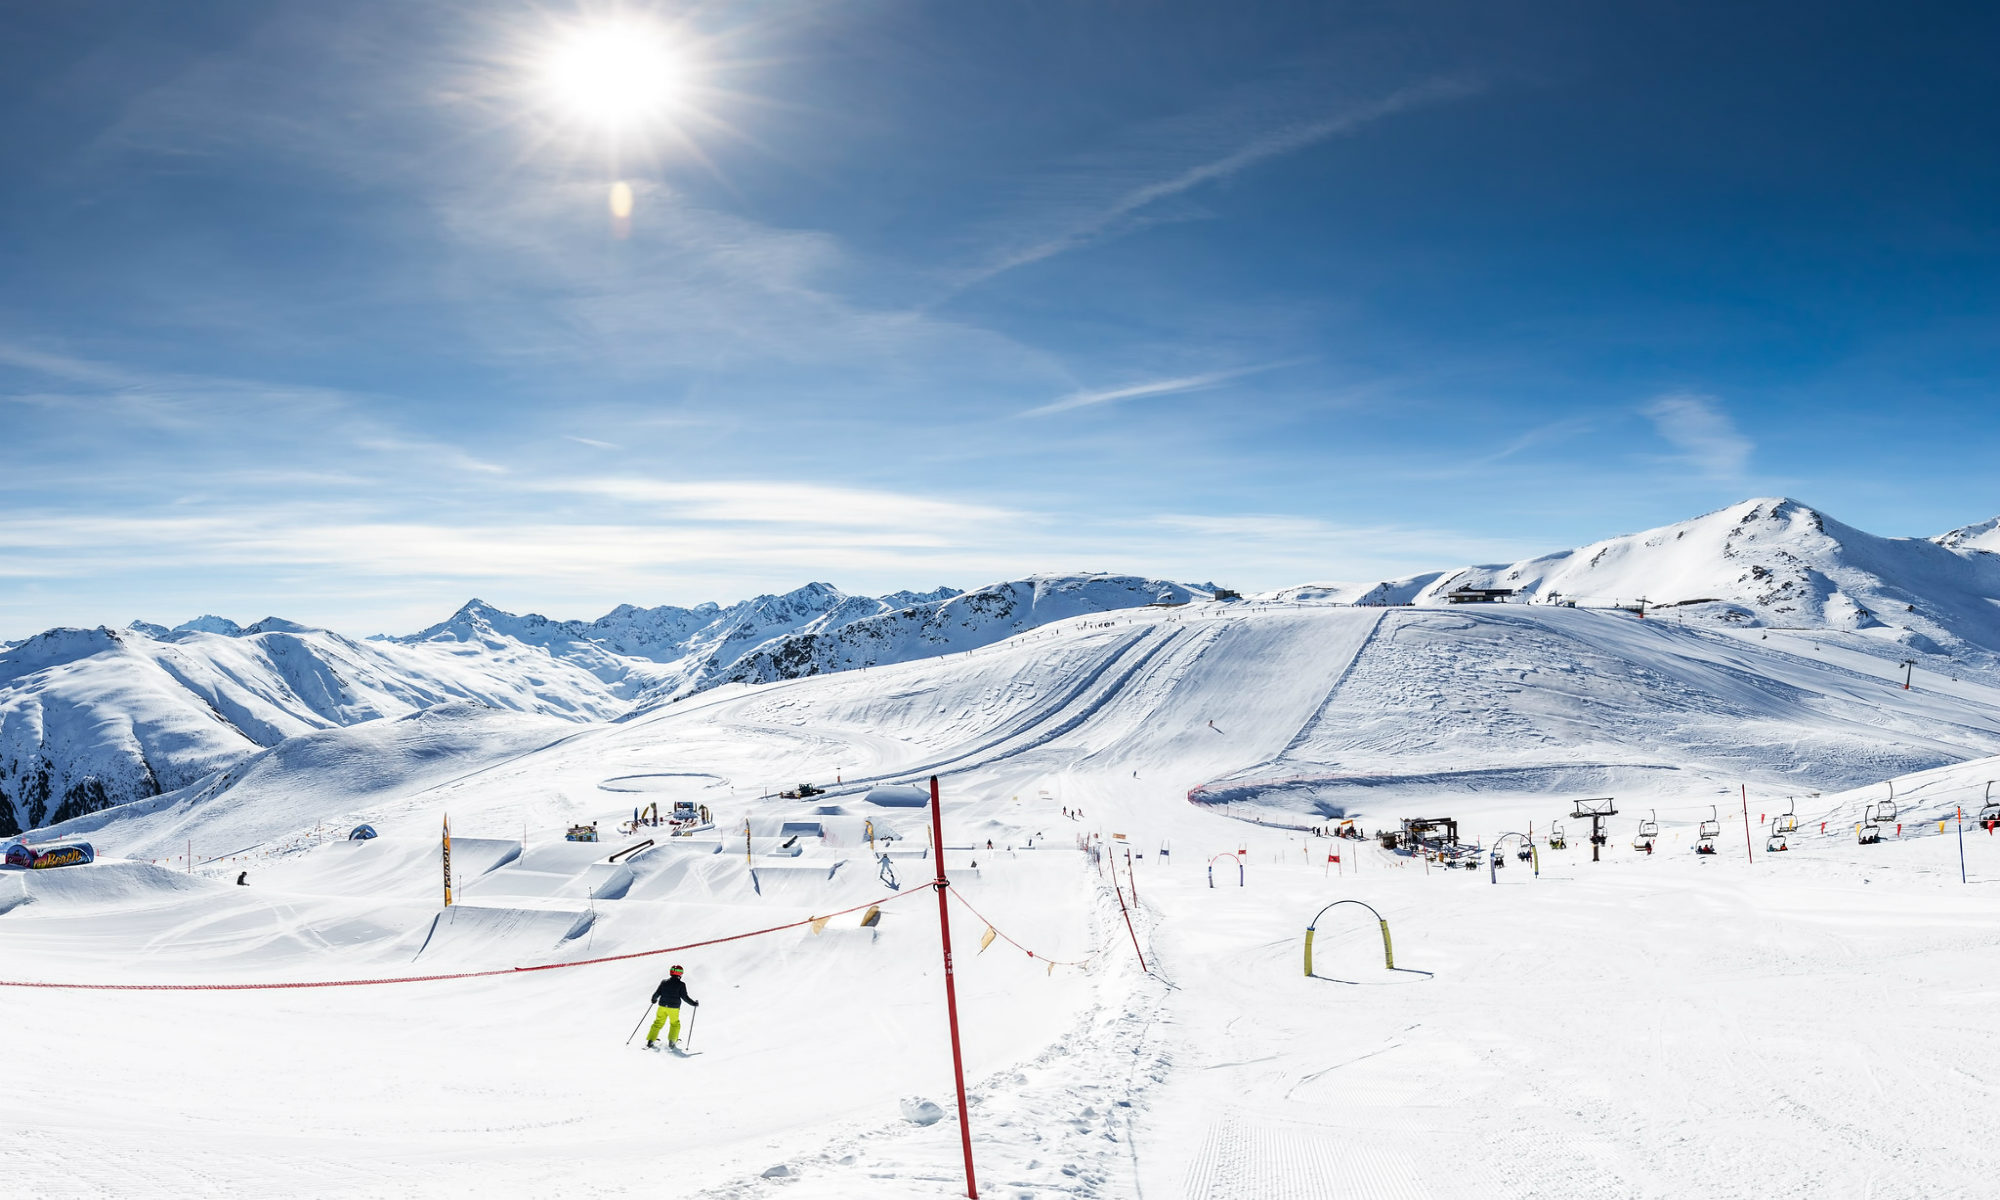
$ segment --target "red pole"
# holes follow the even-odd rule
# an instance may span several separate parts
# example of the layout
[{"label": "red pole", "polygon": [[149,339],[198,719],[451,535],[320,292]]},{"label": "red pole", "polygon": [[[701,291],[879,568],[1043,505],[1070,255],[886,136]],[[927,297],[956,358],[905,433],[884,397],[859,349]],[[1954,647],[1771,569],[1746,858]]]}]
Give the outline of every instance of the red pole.
[{"label": "red pole", "polygon": [[1128,928],[1128,934],[1131,938],[1137,956],[1143,971],[1150,974],[1150,970],[1146,965],[1143,955],[1136,938],[1136,932],[1131,922],[1129,912],[1126,906],[1122,891],[1113,874],[1114,889],[1121,907],[1121,911]]},{"label": "red pole", "polygon": [[946,1000],[949,1022],[968,1199],[978,1200],[969,1123],[969,1112],[955,995],[955,982],[950,940],[942,827],[940,786],[936,775],[930,778],[933,832],[937,871],[934,885],[938,898]]},{"label": "red pole", "polygon": [[1742,789],[1742,795],[1743,813],[1745,820],[1746,848],[1746,860],[1754,865],[1754,857],[1752,853],[1752,846],[1749,822],[1747,812],[1747,785],[1740,785]]}]

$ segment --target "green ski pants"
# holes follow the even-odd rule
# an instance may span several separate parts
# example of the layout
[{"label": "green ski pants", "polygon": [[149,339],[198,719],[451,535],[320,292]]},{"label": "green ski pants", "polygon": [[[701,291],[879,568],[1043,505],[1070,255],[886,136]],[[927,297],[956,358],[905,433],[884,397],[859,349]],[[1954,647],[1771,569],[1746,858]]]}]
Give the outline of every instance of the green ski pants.
[{"label": "green ski pants", "polygon": [[662,1006],[657,1009],[656,1017],[648,1032],[648,1043],[657,1042],[663,1024],[668,1027],[668,1039],[670,1043],[678,1042],[681,1028],[680,1011],[678,1007],[669,1008]]}]

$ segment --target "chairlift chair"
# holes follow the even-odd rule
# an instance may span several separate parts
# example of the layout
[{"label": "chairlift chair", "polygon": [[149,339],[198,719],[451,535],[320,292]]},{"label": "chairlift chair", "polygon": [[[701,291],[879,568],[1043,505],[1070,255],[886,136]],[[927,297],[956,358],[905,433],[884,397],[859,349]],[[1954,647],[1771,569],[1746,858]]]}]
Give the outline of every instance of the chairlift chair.
[{"label": "chairlift chair", "polygon": [[[1857,827],[1857,842],[1862,845],[1876,844],[1881,840],[1880,827],[1878,820],[1878,806],[1872,805],[1865,810],[1863,822]],[[1893,815],[1893,805],[1890,811]]]},{"label": "chairlift chair", "polygon": [[1547,843],[1550,849],[1555,850],[1566,849],[1565,835],[1559,822],[1553,822],[1547,837]]},{"label": "chairlift chair", "polygon": [[1698,830],[1698,839],[1694,852],[1703,855],[1712,855],[1716,853],[1715,839],[1720,836],[1720,825],[1716,807],[1711,805],[1711,818],[1701,821]]},{"label": "chairlift chair", "polygon": [[2000,827],[2000,801],[1988,801],[1983,806],[1978,816],[1977,821],[1978,826],[1991,832]]},{"label": "chairlift chair", "polygon": [[1649,810],[1649,818],[1641,822],[1633,844],[1634,848],[1638,850],[1644,850],[1651,846],[1656,840],[1658,835],[1658,828],[1656,818],[1656,810]]},{"label": "chairlift chair", "polygon": [[1771,831],[1767,839],[1767,851],[1772,853],[1785,851],[1789,849],[1785,831],[1780,820],[1773,820]]},{"label": "chairlift chair", "polygon": [[1773,823],[1773,835],[1791,834],[1798,831],[1798,819],[1795,812],[1795,799],[1787,796],[1787,809],[1785,813],[1778,816]]},{"label": "chairlift chair", "polygon": [[1874,819],[1878,824],[1886,824],[1895,823],[1897,816],[1897,807],[1893,801],[1886,800],[1878,802],[1875,806]]}]

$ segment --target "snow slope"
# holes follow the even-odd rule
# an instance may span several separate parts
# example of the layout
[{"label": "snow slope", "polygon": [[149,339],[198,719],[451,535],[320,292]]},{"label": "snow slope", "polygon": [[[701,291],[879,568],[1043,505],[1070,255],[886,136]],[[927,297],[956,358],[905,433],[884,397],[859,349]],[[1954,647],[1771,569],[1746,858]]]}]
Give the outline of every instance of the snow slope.
[{"label": "snow slope", "polygon": [[1039,576],[987,586],[968,593],[933,599],[913,599],[908,605],[830,624],[815,624],[764,642],[718,677],[729,682],[764,682],[906,661],[980,647],[1048,623],[1085,614],[1107,613],[1154,605],[1173,606],[1211,597],[1212,589],[1204,591],[1166,581],[1129,576]]},{"label": "snow slope", "polygon": [[1457,587],[1513,589],[1528,602],[1571,601],[1588,607],[1637,606],[1642,599],[1664,614],[1742,626],[1864,633],[1891,649],[1976,656],[1990,665],[2000,653],[2000,556],[1982,552],[1982,539],[1993,538],[1993,521],[1935,539],[1883,538],[1848,526],[1791,499],[1754,499],[1688,521],[1511,564],[1468,567],[1368,585],[1322,585],[1278,593],[1279,598],[1311,597],[1366,604],[1442,604]]},{"label": "snow slope", "polygon": [[1056,617],[1191,594],[1177,585],[1107,576],[994,584],[967,601],[951,588],[877,598],[849,596],[824,583],[723,607],[617,609],[593,622],[560,622],[536,615],[515,616],[475,599],[435,626],[407,638],[358,641],[272,617],[246,627],[208,615],[170,629],[139,621],[126,630],[53,630],[0,652],[0,836],[188,784],[286,737],[467,700],[511,710],[598,721],[691,694],[734,678],[771,678],[831,669],[797,647],[817,647],[846,626],[880,618],[871,631],[915,621],[907,636],[875,636],[877,662],[977,645]]},{"label": "snow slope", "polygon": [[[1129,576],[1049,576],[952,591],[856,598],[822,583],[729,606],[619,608],[590,623],[510,614],[475,599],[442,623],[407,638],[356,642],[270,617],[243,630],[223,618],[203,617],[172,630],[142,625],[123,632],[51,631],[0,654],[0,834],[181,786],[289,735],[471,698],[501,708],[595,720],[654,709],[724,684],[768,682],[885,665],[991,645],[1055,620],[1207,598],[1213,589]],[[1455,587],[1511,587],[1525,600],[1603,607],[1649,602],[1654,616],[1790,639],[1818,654],[1861,654],[1895,662],[1914,654],[1925,669],[1948,675],[1988,675],[2000,667],[2000,556],[1982,548],[1994,535],[1991,521],[1931,540],[1875,538],[1789,500],[1753,500],[1677,525],[1509,565],[1466,568],[1366,586],[1320,585],[1279,592],[1278,603],[1440,606]]]},{"label": "snow slope", "polygon": [[1954,530],[1936,539],[1942,546],[1962,551],[1983,551],[1989,553],[2000,553],[2000,516]]},{"label": "snow slope", "polygon": [[325,631],[279,629],[268,627],[233,636],[187,630],[162,640],[139,630],[51,630],[0,654],[0,835],[179,788],[292,736],[463,701],[576,718],[606,719],[624,709],[593,677],[567,664],[543,662],[521,671],[502,656],[458,656],[435,647],[360,642]]},{"label": "snow slope", "polygon": [[[212,785],[96,814],[58,830],[143,860],[194,842],[195,863],[110,862],[53,872],[0,872],[0,926],[10,979],[243,983],[499,971],[499,975],[374,987],[235,992],[3,992],[18,1040],[63,1049],[62,1083],[0,1092],[6,1178],[62,1160],[59,1194],[909,1197],[959,1194],[933,894],[889,900],[871,929],[844,908],[886,896],[880,853],[906,889],[934,871],[923,811],[870,804],[873,783],[942,776],[959,996],[983,1195],[1047,1197],[1978,1195],[2000,1152],[1936,1114],[1978,1113],[2000,1079],[2000,1039],[1988,1019],[2000,933],[2000,840],[1968,836],[1969,888],[1934,824],[1865,848],[1832,818],[1894,785],[1926,819],[1992,769],[2000,744],[2000,690],[1970,679],[1903,690],[1870,655],[1614,613],[1527,606],[1474,610],[1201,603],[1070,616],[972,651],[760,684],[725,684],[619,722],[576,724],[467,707],[297,737]],[[1621,801],[1602,863],[1581,842],[1496,873],[1453,871],[1297,831],[1342,807],[1373,828],[1404,814],[1459,815],[1476,838],[1545,825],[1603,786]],[[1727,857],[1690,854],[1694,824],[1740,784],[1753,827],[1788,796],[1831,829],[1746,862],[1744,821],[1723,812]],[[695,1057],[667,1059],[624,1044],[668,962],[689,967]],[[636,803],[709,805],[717,827],[688,839],[614,832]],[[1375,917],[1346,906],[1319,919],[1313,979],[1301,972],[1302,929],[1331,899],[1364,899],[1393,924],[1397,971],[1385,970]],[[441,910],[438,820],[451,813],[459,904]],[[1631,851],[1632,826],[1650,808],[1662,819],[1661,853]],[[371,821],[378,840],[316,844],[312,829]],[[513,970],[675,947],[670,953],[546,971]],[[934,1125],[903,1119],[908,1097],[944,1105]],[[561,841],[577,820],[600,822],[603,844]],[[807,802],[774,796],[802,779],[829,787]]]}]

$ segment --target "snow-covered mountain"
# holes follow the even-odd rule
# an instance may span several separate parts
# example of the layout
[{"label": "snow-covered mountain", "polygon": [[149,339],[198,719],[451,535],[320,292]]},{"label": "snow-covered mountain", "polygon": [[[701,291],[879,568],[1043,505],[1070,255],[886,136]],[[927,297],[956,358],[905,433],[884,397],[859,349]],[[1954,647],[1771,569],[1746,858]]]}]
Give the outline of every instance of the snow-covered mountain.
[{"label": "snow-covered mountain", "polygon": [[[709,602],[692,608],[620,606],[594,621],[558,621],[535,614],[517,616],[474,599],[445,621],[398,641],[411,645],[427,645],[472,658],[497,656],[514,661],[543,654],[590,672],[621,700],[645,696],[649,702],[679,698],[725,680],[736,663],[761,645],[796,634],[822,634],[859,620],[889,612],[895,602],[913,603],[917,593],[902,592],[883,598],[849,595],[829,583],[816,582],[780,595],[763,595],[726,607]],[[941,587],[920,602],[935,604],[959,593]]]},{"label": "snow-covered mountain", "polygon": [[[514,614],[477,600],[416,635],[359,641],[272,617],[248,626],[207,615],[171,628],[141,622],[126,630],[53,630],[0,650],[0,835],[183,786],[286,738],[464,700],[518,712],[600,722],[654,709],[725,683],[762,683],[902,662],[978,648],[1069,617],[1214,598],[1214,587],[1119,575],[1033,576],[960,593],[950,588],[857,597],[823,582],[726,606],[621,606],[590,622]],[[1457,588],[1509,588],[1517,601],[1638,607],[1717,627],[1811,630],[1876,655],[1947,655],[1953,672],[2000,663],[2000,518],[1929,539],[1878,537],[1787,499],[1756,499],[1681,523],[1510,564],[1467,567],[1368,584],[1311,585],[1272,594],[1281,599],[1323,603],[1443,605]]]},{"label": "snow-covered mountain", "polygon": [[[1212,591],[1166,581],[1132,576],[1096,575],[1088,576],[1040,576],[990,585],[967,593],[928,598],[914,597],[906,605],[835,622],[816,622],[787,635],[766,640],[723,672],[720,681],[760,683],[905,661],[982,647],[1035,627],[1077,616],[1160,604],[1177,605],[1212,597]],[[674,697],[653,692],[643,699],[649,704]]]},{"label": "snow-covered mountain", "polygon": [[1286,589],[1280,597],[1366,604],[1445,604],[1455,589],[1511,589],[1519,600],[1599,607],[1629,606],[1738,626],[1859,632],[1920,652],[2000,657],[2000,556],[1987,547],[2000,544],[2000,518],[1931,539],[1882,537],[1861,531],[1789,498],[1752,499],[1685,522],[1509,564],[1473,566],[1369,584],[1332,584]]},{"label": "snow-covered mountain", "polygon": [[356,640],[271,616],[246,627],[207,615],[171,628],[140,621],[125,630],[54,629],[0,652],[0,836],[183,787],[288,738],[462,701],[580,721],[607,720],[732,681],[786,678],[985,645],[1052,619],[1200,595],[1183,585],[1125,576],[1046,577],[993,585],[966,597],[950,588],[855,597],[823,582],[730,605],[619,607],[594,621],[558,621],[536,614],[516,615],[474,599],[444,621],[408,637]]},{"label": "snow-covered mountain", "polygon": [[1977,551],[2000,554],[2000,516],[1979,523],[1954,530],[1936,539],[1942,546],[1962,551]]},{"label": "snow-covered mountain", "polygon": [[530,663],[498,651],[485,655],[458,655],[440,647],[362,641],[269,619],[234,636],[191,630],[156,636],[144,629],[57,629],[40,634],[0,654],[0,835],[175,789],[295,735],[409,713],[456,701],[582,720],[608,720],[628,707],[588,671],[545,655]]}]

